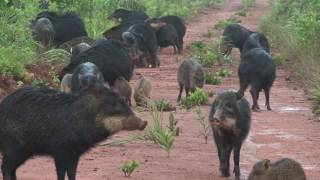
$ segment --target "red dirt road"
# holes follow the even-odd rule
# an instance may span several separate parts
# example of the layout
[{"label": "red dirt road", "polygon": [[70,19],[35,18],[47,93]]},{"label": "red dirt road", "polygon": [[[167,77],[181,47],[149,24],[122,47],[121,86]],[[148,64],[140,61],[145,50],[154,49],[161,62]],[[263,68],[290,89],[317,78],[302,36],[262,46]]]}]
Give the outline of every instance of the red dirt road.
[{"label": "red dirt road", "polygon": [[[134,173],[130,179],[145,180],[208,180],[229,179],[218,177],[218,161],[217,150],[210,135],[208,144],[204,144],[204,139],[200,136],[201,128],[196,118],[195,108],[188,111],[178,108],[174,115],[178,121],[178,126],[182,128],[182,133],[176,139],[170,157],[166,158],[166,153],[155,144],[141,142],[112,147],[102,146],[95,147],[81,158],[78,170],[77,178],[81,180],[104,180],[108,179],[117,180],[126,179],[117,167],[126,160],[139,160],[140,168]],[[240,164],[243,179],[247,176],[253,164],[260,159],[268,158],[274,160],[284,157],[294,158],[302,164],[306,172],[308,179],[316,180],[320,179],[320,123],[315,120],[311,112],[311,105],[298,83],[284,80],[290,73],[282,68],[278,68],[276,81],[271,91],[271,103],[272,111],[266,111],[264,105],[264,94],[260,95],[259,103],[262,108],[261,112],[253,112],[252,117],[253,118],[251,131],[243,146],[241,153]],[[137,69],[135,74],[142,74],[152,80],[153,86],[152,99],[165,98],[174,104],[178,93],[178,86],[176,80],[177,67],[182,61],[176,62],[177,57],[169,47],[160,52],[161,69]],[[241,9],[241,0],[229,0],[225,5],[219,8],[211,8],[206,10],[198,17],[189,21],[187,34],[184,41],[186,46],[195,40],[205,39],[204,34],[220,20],[225,19]],[[24,164],[17,171],[18,179],[31,180],[56,179],[54,164],[52,159],[44,157],[35,157]],[[268,0],[257,0],[256,6],[251,9],[249,16],[241,18],[243,24],[251,29],[256,30],[261,19],[271,9]],[[233,66],[233,76],[224,79],[223,84],[218,86],[206,85],[204,90],[216,92],[231,88],[238,89],[237,67]],[[147,111],[137,114],[145,119],[151,119]],[[117,139],[128,136],[127,131],[112,137]],[[203,106],[204,115],[208,117],[209,106]],[[239,61],[239,53],[233,53],[233,57]],[[187,57],[188,51],[186,47],[182,57]],[[133,85],[140,75],[134,75]],[[251,103],[251,97],[247,91],[246,96]],[[169,113],[164,113],[165,121]],[[234,168],[232,163],[231,170]]]}]

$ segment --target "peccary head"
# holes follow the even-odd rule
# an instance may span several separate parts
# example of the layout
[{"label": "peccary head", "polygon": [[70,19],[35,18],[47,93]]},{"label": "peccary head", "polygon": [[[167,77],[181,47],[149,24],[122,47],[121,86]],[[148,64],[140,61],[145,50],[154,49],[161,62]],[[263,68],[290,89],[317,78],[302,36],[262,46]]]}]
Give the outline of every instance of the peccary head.
[{"label": "peccary head", "polygon": [[107,19],[112,20],[117,20],[121,18],[121,19],[125,19],[131,12],[131,11],[124,9],[116,9],[112,14],[107,17]]},{"label": "peccary head", "polygon": [[37,19],[34,25],[34,30],[33,35],[35,39],[36,40],[40,42],[44,45],[49,45],[52,40],[53,40],[55,32],[52,22],[48,18],[44,17]]},{"label": "peccary head", "polygon": [[270,167],[271,163],[271,161],[267,159],[263,159],[265,160],[262,160],[258,162],[254,165],[250,174],[248,180],[258,180],[263,179],[264,176],[267,176],[267,173]]},{"label": "peccary head", "polygon": [[117,132],[121,130],[142,130],[147,126],[147,122],[142,120],[134,114],[134,113],[130,108],[126,102],[122,100],[116,92],[114,92],[109,88],[107,88],[98,84],[98,85],[93,86],[83,89],[83,93],[91,94],[96,98],[87,102],[92,104],[90,105],[99,112],[96,117],[96,121],[101,122],[106,129],[112,134]]},{"label": "peccary head", "polygon": [[232,48],[233,47],[234,47],[233,43],[232,42],[228,37],[224,36],[222,36],[220,43],[220,51],[222,54],[223,55],[229,56],[231,54]]},{"label": "peccary head", "polygon": [[[88,44],[84,42],[80,43],[70,49],[71,56],[74,57],[83,52],[91,48],[92,47]],[[73,59],[72,57],[71,59]]]},{"label": "peccary head", "polygon": [[191,92],[193,92],[197,89],[195,88],[202,88],[204,84],[204,73],[202,69],[203,68],[199,68],[193,73],[195,73],[193,77],[191,86],[190,88]]},{"label": "peccary head", "polygon": [[139,45],[138,40],[136,36],[130,32],[124,32],[122,33],[122,37],[124,44],[124,45],[128,51],[130,57],[134,62],[138,61],[142,53],[139,49]]},{"label": "peccary head", "polygon": [[235,91],[231,90],[229,90],[218,94],[214,100],[209,116],[209,121],[212,127],[217,127],[227,129],[234,129],[236,124],[237,118],[238,113],[239,115],[238,109],[239,109],[237,101],[239,100],[237,95]]}]

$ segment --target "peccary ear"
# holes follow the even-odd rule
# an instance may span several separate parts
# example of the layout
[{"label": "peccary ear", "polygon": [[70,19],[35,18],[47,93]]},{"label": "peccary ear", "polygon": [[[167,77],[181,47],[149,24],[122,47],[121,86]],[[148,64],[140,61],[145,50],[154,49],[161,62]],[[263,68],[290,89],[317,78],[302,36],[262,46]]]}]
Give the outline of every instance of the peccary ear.
[{"label": "peccary ear", "polygon": [[269,159],[264,159],[263,162],[263,169],[266,171],[269,169],[271,162]]},{"label": "peccary ear", "polygon": [[158,22],[154,22],[150,23],[150,26],[156,30],[158,30],[166,25],[166,23],[161,21],[156,21]]}]

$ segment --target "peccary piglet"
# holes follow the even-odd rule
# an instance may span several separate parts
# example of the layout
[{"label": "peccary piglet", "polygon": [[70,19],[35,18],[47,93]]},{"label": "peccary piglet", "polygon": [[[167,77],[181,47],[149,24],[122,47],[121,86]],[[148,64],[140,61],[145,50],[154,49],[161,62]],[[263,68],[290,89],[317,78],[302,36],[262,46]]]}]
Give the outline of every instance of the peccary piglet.
[{"label": "peccary piglet", "polygon": [[91,86],[102,85],[106,84],[105,83],[103,76],[98,67],[94,64],[90,62],[85,62],[87,63],[82,63],[78,65],[78,66],[74,71],[71,82],[71,91],[74,93],[80,92],[83,89],[85,89]]},{"label": "peccary piglet", "polygon": [[276,77],[276,67],[274,61],[270,55],[263,47],[260,43],[261,35],[260,33],[252,33],[246,41],[244,46],[240,64],[238,68],[238,74],[240,82],[240,88],[238,94],[240,97],[243,96],[245,91],[250,84],[251,88],[250,92],[253,100],[252,110],[259,110],[260,108],[258,102],[259,93],[263,88],[265,95],[266,100],[265,104],[268,110],[271,110],[269,99],[270,91],[272,85]]},{"label": "peccary piglet", "polygon": [[148,105],[148,102],[150,98],[152,88],[151,81],[148,79],[144,77],[141,77],[137,82],[137,84],[135,88],[134,97],[137,106],[144,106],[144,107]]},{"label": "peccary piglet", "polygon": [[[220,50],[223,54],[224,55],[230,55],[232,48],[238,48],[241,54],[243,52],[243,48],[244,44],[247,39],[252,33],[256,33],[246,28],[239,24],[231,24],[227,26],[226,26],[222,35],[223,37],[222,41],[220,45]],[[269,43],[266,37],[262,34],[260,34],[261,36],[260,43],[265,49],[269,54],[270,52]]]},{"label": "peccary piglet", "polygon": [[66,74],[61,81],[60,85],[60,89],[62,92],[69,93],[71,92],[71,88],[72,74]]},{"label": "peccary piglet", "polygon": [[117,78],[113,86],[113,88],[125,102],[127,102],[130,107],[131,105],[131,100],[132,90],[130,85],[128,81],[123,77],[118,77],[120,78]]},{"label": "peccary piglet", "polygon": [[209,121],[212,127],[214,140],[218,151],[218,155],[220,164],[220,175],[224,177],[230,176],[229,167],[229,163],[232,149],[234,154],[234,172],[237,179],[240,177],[240,168],[239,164],[240,158],[240,152],[242,144],[249,132],[251,120],[251,113],[248,101],[243,97],[239,99],[236,92],[232,90],[228,90],[220,93],[216,96],[213,102],[211,110],[209,116]]},{"label": "peccary piglet", "polygon": [[262,160],[258,162],[254,165],[250,174],[248,180],[306,180],[306,177],[303,169],[301,165],[296,161],[292,159],[287,158],[283,158],[273,163],[271,163],[271,161],[267,159]]},{"label": "peccary piglet", "polygon": [[204,84],[204,73],[202,65],[198,63],[198,61],[194,59],[187,59],[189,60],[185,60],[179,67],[177,75],[178,76],[177,78],[180,90],[179,89],[179,94],[177,100],[178,103],[180,101],[183,89],[184,88],[185,88],[186,96],[190,95],[189,94],[189,91],[194,92],[198,86],[198,88],[202,88]]},{"label": "peccary piglet", "polygon": [[107,17],[107,19],[112,20],[117,19],[121,19],[121,23],[125,22],[129,22],[135,20],[139,20],[143,21],[148,19],[149,17],[145,12],[141,11],[135,11],[124,9],[116,9],[112,14]]},{"label": "peccary piglet", "polygon": [[76,178],[77,166],[81,155],[87,151],[97,143],[105,139],[115,133],[121,130],[143,130],[148,123],[138,118],[126,103],[120,99],[118,95],[106,87],[97,85],[89,88],[78,94],[69,93],[65,93],[45,87],[24,87],[12,93],[3,100],[0,105],[0,146],[3,158],[2,161],[2,172],[4,180],[12,180],[16,179],[16,169],[23,163],[31,157],[37,155],[47,155],[54,158],[58,180],[64,180],[66,172],[70,180]]}]

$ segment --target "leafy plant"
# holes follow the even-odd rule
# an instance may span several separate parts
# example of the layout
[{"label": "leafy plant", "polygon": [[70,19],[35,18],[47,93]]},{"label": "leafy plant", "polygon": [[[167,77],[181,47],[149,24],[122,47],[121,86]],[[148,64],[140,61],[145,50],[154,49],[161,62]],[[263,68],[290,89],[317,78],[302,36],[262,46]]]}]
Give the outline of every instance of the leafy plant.
[{"label": "leafy plant", "polygon": [[206,93],[201,89],[200,88],[196,88],[196,90],[192,93],[189,94],[189,96],[181,98],[181,103],[182,107],[187,108],[185,109],[190,109],[192,107],[196,105],[202,105],[207,103],[208,101],[208,97]]},{"label": "leafy plant", "polygon": [[207,84],[218,85],[222,83],[222,79],[218,76],[214,74],[209,72],[210,73],[206,73],[205,76],[205,83]]},{"label": "leafy plant", "polygon": [[203,114],[200,106],[198,106],[196,110],[197,116],[197,120],[198,120],[200,124],[202,129],[201,130],[201,135],[203,136],[205,140],[205,144],[207,144],[207,141],[209,136],[210,130],[210,126],[207,120],[205,120],[205,116]]},{"label": "leafy plant", "polygon": [[169,119],[169,123],[168,128],[170,132],[171,132],[173,136],[179,136],[180,130],[179,126],[178,128],[177,125],[178,121],[174,118],[174,114],[171,112],[170,111]]},{"label": "leafy plant", "polygon": [[216,62],[222,58],[222,56],[219,52],[219,43],[215,42],[210,44],[211,43],[206,43],[202,41],[193,41],[191,45],[192,53],[195,58],[198,59],[201,64],[205,67],[212,67]]},{"label": "leafy plant", "polygon": [[170,102],[163,99],[159,99],[161,100],[157,100],[153,102],[153,105],[157,110],[162,111],[168,111],[175,110],[175,107],[172,106],[172,104],[170,104]]},{"label": "leafy plant", "polygon": [[33,79],[31,83],[33,86],[48,86],[48,83],[41,79],[37,78],[35,79]]},{"label": "leafy plant", "polygon": [[130,175],[134,172],[133,171],[137,169],[140,165],[138,161],[132,160],[134,161],[128,162],[126,162],[122,164],[119,168],[124,174],[127,177],[132,176]]},{"label": "leafy plant", "polygon": [[222,77],[230,77],[232,75],[232,71],[221,68],[222,69],[220,69],[215,73],[219,76]]}]

